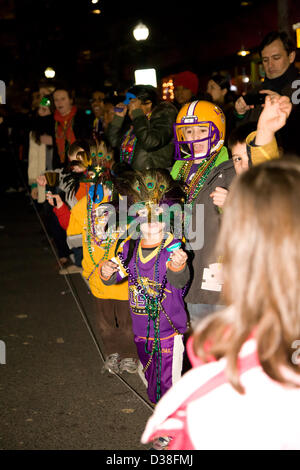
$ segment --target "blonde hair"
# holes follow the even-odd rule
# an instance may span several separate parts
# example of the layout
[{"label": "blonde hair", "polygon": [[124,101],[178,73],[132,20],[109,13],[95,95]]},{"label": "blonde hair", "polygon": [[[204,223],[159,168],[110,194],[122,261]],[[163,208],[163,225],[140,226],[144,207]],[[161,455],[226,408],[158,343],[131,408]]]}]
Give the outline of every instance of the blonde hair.
[{"label": "blonde hair", "polygon": [[259,360],[265,372],[276,381],[295,385],[284,378],[281,373],[281,365],[300,374],[299,366],[292,363],[292,344],[300,335],[300,159],[290,157],[271,161],[252,168],[235,179],[232,185],[224,210],[224,216],[217,245],[217,252],[222,255],[224,278],[222,302],[231,307],[224,313],[216,313],[201,325],[195,334],[194,341],[195,354],[207,361],[206,345],[208,341],[212,345],[209,352],[217,358],[226,357],[227,361],[226,371],[228,380],[236,390],[243,394],[244,390],[240,383],[237,364],[238,354],[244,342],[254,332]]}]

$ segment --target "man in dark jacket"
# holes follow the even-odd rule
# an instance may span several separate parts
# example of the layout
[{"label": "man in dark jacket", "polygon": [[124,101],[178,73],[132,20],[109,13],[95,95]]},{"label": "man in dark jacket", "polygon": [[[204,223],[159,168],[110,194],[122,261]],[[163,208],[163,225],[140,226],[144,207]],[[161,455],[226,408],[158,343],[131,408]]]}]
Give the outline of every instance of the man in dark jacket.
[{"label": "man in dark jacket", "polygon": [[173,133],[173,125],[176,119],[177,113],[177,109],[170,102],[164,102],[158,103],[158,98],[156,89],[149,85],[137,85],[128,90],[128,102],[118,104],[112,121],[108,126],[106,133],[111,145],[117,150],[115,153],[115,159],[118,160],[118,152],[120,155],[120,160],[130,164],[134,170],[141,170],[153,168],[170,168],[173,163],[174,154]]},{"label": "man in dark jacket", "polygon": [[[265,71],[266,77],[264,81],[260,87],[253,90],[253,94],[262,93],[270,95],[275,95],[288,96],[291,100],[293,104],[293,109],[286,124],[276,135],[279,146],[282,147],[285,153],[295,153],[300,155],[300,142],[298,136],[298,131],[300,119],[300,107],[297,102],[293,99],[293,94],[296,92],[297,82],[300,78],[300,74],[294,63],[296,55],[296,47],[285,32],[270,32],[263,40],[259,48],[263,66]],[[257,122],[262,109],[261,105],[247,105],[242,95],[235,103],[236,116],[238,123],[249,121]]]}]

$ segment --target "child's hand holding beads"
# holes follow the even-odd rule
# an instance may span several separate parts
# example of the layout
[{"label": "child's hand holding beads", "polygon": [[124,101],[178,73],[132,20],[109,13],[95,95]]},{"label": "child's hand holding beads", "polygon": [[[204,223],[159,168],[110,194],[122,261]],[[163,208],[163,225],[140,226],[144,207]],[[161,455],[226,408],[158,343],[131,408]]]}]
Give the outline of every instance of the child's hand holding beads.
[{"label": "child's hand holding beads", "polygon": [[106,261],[101,267],[101,274],[105,279],[109,279],[114,273],[118,271],[118,269],[119,269],[117,264],[111,261]]},{"label": "child's hand holding beads", "polygon": [[183,267],[187,260],[187,254],[181,249],[177,249],[172,253],[170,257],[172,266],[173,267],[176,269],[179,269],[180,267],[184,268]]}]

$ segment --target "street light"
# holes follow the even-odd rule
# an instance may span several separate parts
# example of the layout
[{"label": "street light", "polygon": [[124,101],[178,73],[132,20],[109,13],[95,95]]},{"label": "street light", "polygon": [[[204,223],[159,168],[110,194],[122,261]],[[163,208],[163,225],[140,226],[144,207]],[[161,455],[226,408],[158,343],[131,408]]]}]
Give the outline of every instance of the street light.
[{"label": "street light", "polygon": [[136,40],[139,41],[145,40],[148,38],[149,34],[149,30],[146,25],[145,25],[141,22],[139,22],[136,26],[133,31],[133,35]]},{"label": "street light", "polygon": [[55,77],[55,70],[51,67],[47,67],[44,72],[44,74],[46,78],[50,78],[50,79]]}]

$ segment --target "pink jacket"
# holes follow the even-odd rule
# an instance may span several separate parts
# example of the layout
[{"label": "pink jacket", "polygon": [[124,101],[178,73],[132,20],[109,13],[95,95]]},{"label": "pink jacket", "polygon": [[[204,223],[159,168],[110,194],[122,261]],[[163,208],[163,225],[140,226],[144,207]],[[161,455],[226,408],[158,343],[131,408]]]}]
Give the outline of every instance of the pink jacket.
[{"label": "pink jacket", "polygon": [[159,436],[166,436],[173,437],[168,446],[168,450],[241,450],[268,449],[272,450],[287,449],[300,449],[300,435],[299,431],[300,413],[299,401],[300,397],[300,388],[293,388],[281,385],[265,374],[258,361],[255,338],[250,338],[243,346],[239,355],[239,365],[241,382],[247,392],[243,395],[239,394],[228,382],[224,373],[226,362],[226,358],[203,365],[200,360],[192,352],[192,337],[188,340],[187,349],[193,368],[184,375],[162,398],[158,403],[152,416],[148,421],[141,440],[144,444]]}]

